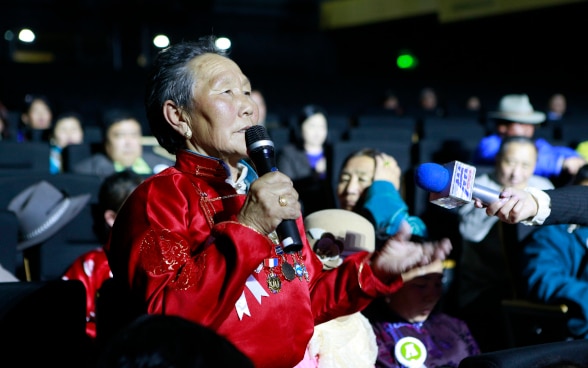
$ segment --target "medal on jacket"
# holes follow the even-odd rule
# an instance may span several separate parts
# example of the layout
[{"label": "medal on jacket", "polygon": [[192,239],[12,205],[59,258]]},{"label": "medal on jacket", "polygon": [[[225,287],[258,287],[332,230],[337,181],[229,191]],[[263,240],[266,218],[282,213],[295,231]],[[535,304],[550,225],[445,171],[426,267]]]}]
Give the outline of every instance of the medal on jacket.
[{"label": "medal on jacket", "polygon": [[278,258],[269,258],[264,260],[264,266],[268,267],[268,274],[266,279],[269,290],[273,293],[278,293],[281,289],[281,281],[279,277],[274,273],[273,269],[278,266]]},{"label": "medal on jacket", "polygon": [[303,261],[301,256],[301,252],[300,251],[294,261],[296,274],[298,277],[301,281],[303,276],[308,283],[309,280],[309,274],[307,269]]},{"label": "medal on jacket", "polygon": [[291,264],[286,261],[285,257],[283,257],[282,260],[281,270],[283,275],[286,280],[291,281],[295,278],[296,274],[295,268],[293,268]]},{"label": "medal on jacket", "polygon": [[302,276],[304,275],[304,267],[299,263],[295,261],[294,263],[294,267],[296,275],[299,279],[300,280],[302,280]]}]

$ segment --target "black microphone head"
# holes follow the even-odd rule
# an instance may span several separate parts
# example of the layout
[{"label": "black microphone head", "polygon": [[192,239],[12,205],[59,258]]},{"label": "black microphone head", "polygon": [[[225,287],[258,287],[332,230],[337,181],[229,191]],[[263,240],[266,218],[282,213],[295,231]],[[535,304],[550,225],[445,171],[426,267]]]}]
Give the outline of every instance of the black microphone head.
[{"label": "black microphone head", "polygon": [[245,135],[246,143],[248,151],[251,151],[260,146],[274,146],[273,142],[270,137],[267,131],[264,126],[258,125],[254,125],[246,130]]}]

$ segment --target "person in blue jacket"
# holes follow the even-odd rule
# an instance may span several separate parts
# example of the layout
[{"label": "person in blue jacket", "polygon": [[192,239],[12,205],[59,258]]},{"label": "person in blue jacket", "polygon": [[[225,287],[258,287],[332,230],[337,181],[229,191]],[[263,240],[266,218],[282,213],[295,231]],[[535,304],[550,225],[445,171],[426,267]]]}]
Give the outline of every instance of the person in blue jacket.
[{"label": "person in blue jacket", "polygon": [[369,148],[364,148],[351,154],[345,159],[340,172],[337,188],[337,196],[340,208],[357,212],[371,221],[375,228],[378,241],[383,240],[397,233],[402,220],[406,220],[411,228],[412,234],[424,238],[428,236],[428,231],[424,222],[418,217],[409,214],[409,209],[400,192],[401,170],[393,157],[377,150]]},{"label": "person in blue jacket", "polygon": [[[523,283],[527,296],[533,300],[551,304],[556,303],[565,303],[569,308],[567,326],[571,336],[575,338],[588,338],[588,286],[588,227],[574,224],[558,224],[560,225],[545,226],[536,230],[522,248],[522,266],[521,270]],[[588,186],[588,164],[580,169],[572,184]]]},{"label": "person in blue jacket", "polygon": [[[473,163],[477,165],[494,165],[496,156],[498,152],[503,138],[510,136],[525,136],[530,138],[534,136],[536,126],[545,121],[546,117],[543,112],[535,111],[526,94],[512,94],[503,96],[499,104],[499,111],[490,113],[489,117],[495,120],[497,132],[483,138],[478,145],[474,154]],[[557,179],[571,177],[576,174],[578,169],[587,162],[571,147],[553,145],[543,138],[536,138],[535,142],[538,152],[538,159],[534,174],[552,179]]]}]

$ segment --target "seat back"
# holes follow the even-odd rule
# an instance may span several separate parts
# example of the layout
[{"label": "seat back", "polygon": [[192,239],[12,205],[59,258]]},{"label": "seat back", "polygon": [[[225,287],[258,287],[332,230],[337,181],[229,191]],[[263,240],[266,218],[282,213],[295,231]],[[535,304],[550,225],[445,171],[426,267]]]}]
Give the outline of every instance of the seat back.
[{"label": "seat back", "polygon": [[49,173],[49,164],[50,148],[48,143],[44,142],[23,142],[21,143],[13,141],[0,141],[0,175],[10,175],[24,173]]},{"label": "seat back", "polygon": [[459,368],[512,368],[535,367],[539,368],[554,367],[586,367],[588,364],[588,340],[583,339],[579,340],[564,341],[540,344],[489,352],[465,358],[459,363]]},{"label": "seat back", "polygon": [[5,209],[0,209],[0,263],[5,269],[13,274],[16,274],[16,267],[17,253],[16,248],[18,241],[18,236],[19,228],[17,219],[14,213]]},{"label": "seat back", "polygon": [[93,352],[91,344],[85,332],[86,294],[84,285],[79,280],[58,280],[49,282],[18,282],[0,283],[0,349],[4,362],[11,362],[12,366],[27,367],[41,367],[45,366],[68,367],[80,367],[87,366],[88,359],[92,357]]},{"label": "seat back", "polygon": [[563,341],[573,339],[567,328],[568,312],[568,307],[564,304],[548,304],[530,301],[523,299],[506,299],[502,301],[501,306],[504,313],[509,342],[509,346],[518,347],[550,342]]}]

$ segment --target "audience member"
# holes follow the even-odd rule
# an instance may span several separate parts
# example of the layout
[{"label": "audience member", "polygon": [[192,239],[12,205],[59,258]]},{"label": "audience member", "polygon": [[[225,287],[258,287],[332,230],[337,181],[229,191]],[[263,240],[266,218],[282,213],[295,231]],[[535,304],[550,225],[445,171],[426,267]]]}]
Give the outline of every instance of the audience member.
[{"label": "audience member", "polygon": [[12,138],[11,125],[9,120],[9,116],[7,107],[0,101],[0,141],[6,141],[11,139]]},{"label": "audience member", "polygon": [[[378,253],[361,252],[347,257],[339,267],[328,272],[322,271],[322,264],[310,247],[305,234],[298,195],[290,178],[278,170],[259,177],[245,159],[248,155],[244,132],[258,122],[257,106],[250,96],[251,88],[249,80],[225,52],[216,48],[213,35],[194,42],[180,42],[160,52],[155,59],[147,84],[146,107],[151,129],[160,144],[177,157],[175,166],[144,181],[132,192],[117,215],[106,250],[114,278],[138,299],[146,313],[176,315],[211,328],[231,342],[251,359],[256,367],[292,367],[302,360],[316,324],[359,311],[377,296],[394,292],[401,284],[400,272],[443,258],[452,250],[448,239],[417,244],[408,240],[409,234],[403,231],[391,238]],[[295,220],[303,241],[302,250],[286,253],[274,230],[284,219]]]},{"label": "audience member", "polygon": [[50,173],[55,174],[63,172],[62,155],[62,151],[67,145],[74,144],[81,144],[84,140],[84,132],[83,130],[81,116],[74,112],[66,112],[59,115],[55,120],[50,137],[50,154],[49,161]]},{"label": "audience member", "polygon": [[332,192],[328,173],[331,169],[328,165],[327,159],[330,147],[327,141],[328,128],[327,119],[327,112],[321,107],[317,105],[305,105],[297,117],[297,124],[294,128],[295,134],[295,142],[284,146],[278,151],[277,166],[281,172],[290,177],[294,183],[294,187],[299,194],[302,207],[303,214],[307,215],[316,211],[334,207],[334,196]]},{"label": "audience member", "polygon": [[395,116],[401,116],[405,115],[405,111],[404,107],[401,103],[398,93],[392,88],[386,88],[381,96],[379,96],[376,102],[373,106],[371,105],[362,110],[360,110],[360,114],[389,114]]},{"label": "audience member", "polygon": [[443,293],[443,262],[438,260],[425,266],[417,268],[403,274],[404,284],[398,291],[374,301],[363,313],[368,317],[375,332],[378,346],[378,354],[376,367],[457,367],[463,358],[481,353],[478,345],[465,322],[439,310],[438,303]]},{"label": "audience member", "polygon": [[[11,200],[7,209],[15,213],[19,227],[19,241],[17,245],[17,251],[21,252],[33,247],[39,246],[57,233],[74,218],[77,216],[90,199],[91,194],[87,194],[70,197],[64,192],[55,187],[49,182],[43,180],[26,188]],[[25,261],[25,275],[26,281],[31,281],[35,278],[31,273],[30,265]]]},{"label": "audience member", "polygon": [[78,162],[71,170],[76,173],[99,175],[102,179],[114,173],[125,170],[130,170],[142,175],[147,176],[157,173],[173,165],[173,161],[156,154],[143,150],[141,124],[132,113],[122,110],[111,110],[106,114],[104,122],[104,151],[95,153],[90,157]]},{"label": "audience member", "polygon": [[567,109],[567,100],[565,96],[561,93],[555,93],[550,96],[547,103],[546,112],[546,121],[558,121],[563,119],[566,113]]},{"label": "audience member", "polygon": [[[575,224],[562,224],[538,228],[525,243],[522,249],[521,264],[521,272],[527,297],[547,304],[564,303],[569,307],[569,315],[567,323],[570,334],[577,338],[588,338],[588,301],[585,296],[588,291],[588,251],[586,247],[588,243],[588,227]],[[572,185],[581,185],[588,186],[588,165],[584,165],[578,172]]]},{"label": "audience member", "polygon": [[[519,95],[504,95],[500,101],[499,111],[490,113],[489,117],[495,119],[497,132],[485,137],[479,143],[474,155],[473,163],[479,165],[493,165],[502,139],[511,136],[525,136],[533,139],[536,125],[545,121],[545,113],[534,110],[527,95],[523,94]],[[566,176],[573,176],[586,161],[573,149],[565,146],[553,146],[546,139],[536,137],[535,142],[538,152],[537,162],[534,174],[552,179],[566,179]]]},{"label": "audience member", "polygon": [[229,341],[211,329],[178,316],[168,315],[152,314],[139,317],[109,340],[106,347],[99,355],[95,368],[149,368],[153,367],[184,368],[212,368],[221,367],[254,368],[253,363]]},{"label": "audience member", "polygon": [[404,115],[404,109],[400,102],[399,96],[395,91],[391,89],[386,89],[381,105],[382,109],[386,111],[391,112],[398,116]]},{"label": "audience member", "polygon": [[374,224],[379,242],[396,233],[402,220],[406,220],[410,225],[414,235],[424,237],[428,235],[424,222],[418,217],[409,215],[408,208],[399,191],[401,183],[401,171],[393,157],[386,154],[370,148],[365,148],[350,154],[345,160],[340,171],[337,187],[337,196],[340,208],[360,213]]},{"label": "audience member", "polygon": [[[103,248],[98,248],[87,252],[78,257],[64,273],[62,278],[66,280],[71,279],[80,280],[86,288],[86,333],[92,339],[96,339],[96,295],[104,281],[113,277]],[[96,218],[95,230],[100,240],[105,243],[118,211],[128,196],[143,180],[142,176],[129,170],[114,173],[105,178],[100,187],[98,209],[101,218]]]},{"label": "audience member", "polygon": [[[463,240],[457,278],[457,303],[460,317],[467,322],[483,351],[491,351],[506,347],[505,338],[501,333],[500,304],[502,299],[515,296],[517,289],[516,278],[512,274],[517,248],[517,242],[522,240],[532,229],[521,225],[514,228],[506,224],[500,224],[496,217],[488,217],[485,212],[475,207],[474,203],[468,203],[458,209],[459,221],[459,230]],[[476,177],[476,184],[498,191],[505,187],[525,188],[531,186],[543,189],[550,189],[554,186],[548,179],[533,174],[537,160],[537,149],[532,139],[520,135],[503,138],[496,159],[494,171]]]},{"label": "audience member", "polygon": [[258,124],[264,126],[268,129],[270,129],[282,126],[282,122],[280,120],[278,115],[269,113],[268,114],[267,103],[263,93],[260,89],[253,89],[251,92],[251,96],[258,106],[259,113],[259,117]]},{"label": "audience member", "polygon": [[27,94],[24,99],[24,103],[22,110],[21,118],[17,133],[16,140],[20,142],[32,141],[36,142],[43,141],[48,142],[53,116],[53,108],[47,96],[39,94]]},{"label": "audience member", "polygon": [[444,117],[447,115],[447,111],[440,100],[437,92],[434,88],[430,87],[425,87],[420,90],[418,98],[417,112],[417,116],[422,120],[428,117]]},{"label": "audience member", "polygon": [[458,116],[462,117],[471,118],[473,122],[476,122],[481,125],[488,130],[487,123],[486,114],[487,116],[486,106],[482,102],[480,96],[473,94],[469,94],[461,102],[457,107],[458,108],[452,110],[452,116]]},{"label": "audience member", "polygon": [[263,95],[261,91],[254,88],[251,92],[251,96],[253,100],[254,100],[258,107],[259,115],[258,124],[264,126],[266,125],[267,111],[267,107],[264,96]]},{"label": "audience member", "polygon": [[[295,368],[310,367],[329,367],[350,368],[373,367],[376,360],[377,350],[376,338],[369,322],[360,311],[349,315],[339,317],[315,326],[313,335],[309,343],[307,357]],[[366,251],[371,253],[375,251],[375,229],[369,221],[360,215],[353,212],[341,209],[327,209],[312,213],[304,218],[304,223],[309,243],[323,264],[323,270],[327,271],[338,267],[346,256],[362,251]]]}]

